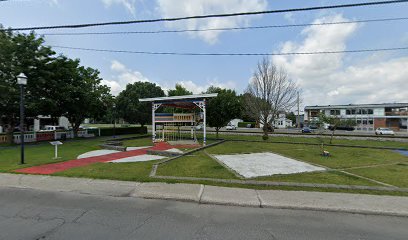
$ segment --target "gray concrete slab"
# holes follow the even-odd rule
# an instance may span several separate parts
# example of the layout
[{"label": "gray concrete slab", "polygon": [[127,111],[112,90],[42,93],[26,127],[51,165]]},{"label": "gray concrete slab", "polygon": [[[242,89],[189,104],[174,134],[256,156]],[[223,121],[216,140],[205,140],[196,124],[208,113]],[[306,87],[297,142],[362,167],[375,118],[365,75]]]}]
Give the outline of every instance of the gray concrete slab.
[{"label": "gray concrete slab", "polygon": [[267,152],[263,153],[240,154],[226,155],[215,155],[214,157],[216,158],[224,164],[246,178],[250,178],[262,176],[266,176],[278,174],[289,174],[305,172],[320,171],[324,171],[324,168],[315,166],[304,162],[299,161],[276,154]]},{"label": "gray concrete slab", "polygon": [[156,183],[141,183],[131,195],[133,197],[149,198],[168,199],[187,201],[194,201],[199,202],[199,196],[202,191],[202,185],[192,184],[178,184]]},{"label": "gray concrete slab", "polygon": [[235,188],[219,187],[209,186],[205,186],[199,203],[204,203],[219,204],[226,205],[245,206],[258,207],[260,206],[260,202],[258,198],[255,190],[249,189]]},{"label": "gray concrete slab", "polygon": [[108,180],[96,179],[89,181],[85,186],[81,186],[83,187],[77,191],[80,193],[84,193],[93,195],[110,196],[116,196],[120,197],[129,196],[131,192],[133,192],[140,183],[136,182],[132,182],[118,181]]},{"label": "gray concrete slab", "polygon": [[350,212],[371,213],[395,215],[408,216],[408,197],[384,196],[357,194],[335,193],[316,192],[296,191],[280,191],[258,190],[258,195],[261,202],[261,207],[284,208],[303,209],[324,210]]}]

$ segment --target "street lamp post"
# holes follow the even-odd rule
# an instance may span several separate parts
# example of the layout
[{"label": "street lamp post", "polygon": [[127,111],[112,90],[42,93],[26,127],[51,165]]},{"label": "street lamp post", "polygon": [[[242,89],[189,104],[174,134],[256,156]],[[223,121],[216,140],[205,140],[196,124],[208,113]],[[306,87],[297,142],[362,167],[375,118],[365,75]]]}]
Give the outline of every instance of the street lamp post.
[{"label": "street lamp post", "polygon": [[19,163],[23,164],[25,163],[24,160],[24,87],[27,83],[27,78],[24,73],[20,73],[17,77],[17,82],[19,86],[20,84],[20,134],[21,154],[21,162]]},{"label": "street lamp post", "polygon": [[113,138],[116,138],[116,104],[113,104],[113,113],[114,127],[114,134]]}]

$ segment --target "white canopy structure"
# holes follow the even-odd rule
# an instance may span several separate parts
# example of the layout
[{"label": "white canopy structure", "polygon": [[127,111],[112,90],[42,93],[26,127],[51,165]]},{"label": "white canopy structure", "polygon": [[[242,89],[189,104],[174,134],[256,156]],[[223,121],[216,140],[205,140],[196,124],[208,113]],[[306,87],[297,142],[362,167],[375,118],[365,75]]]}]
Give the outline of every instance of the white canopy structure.
[{"label": "white canopy structure", "polygon": [[[210,98],[217,97],[217,93],[212,94],[205,94],[189,95],[179,96],[165,97],[149,98],[139,99],[140,102],[152,102],[152,138],[153,142],[157,142],[156,128],[156,124],[162,124],[165,126],[172,126],[174,131],[174,126],[180,127],[180,125],[190,124],[193,128],[198,122],[197,116],[193,113],[155,113],[159,108],[163,106],[185,109],[191,109],[200,108],[200,112],[202,112],[203,128],[203,144],[206,145],[206,101]],[[165,137],[165,129],[163,126],[163,134],[161,140],[170,139],[177,139],[174,134],[172,130],[173,136],[169,136]]]}]

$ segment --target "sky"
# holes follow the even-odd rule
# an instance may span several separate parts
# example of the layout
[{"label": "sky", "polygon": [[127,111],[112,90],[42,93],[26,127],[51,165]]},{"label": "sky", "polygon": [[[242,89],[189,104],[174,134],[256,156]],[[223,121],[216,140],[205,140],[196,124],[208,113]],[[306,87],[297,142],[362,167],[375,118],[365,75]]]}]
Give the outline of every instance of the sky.
[{"label": "sky", "polygon": [[[347,24],[250,30],[216,31],[180,33],[99,35],[63,36],[44,35],[46,45],[120,50],[143,51],[223,53],[269,53],[292,52],[335,51],[362,49],[400,47],[408,47],[408,20],[401,21]],[[286,70],[288,74],[301,87],[302,105],[325,105],[332,104],[408,102],[408,50],[387,52],[351,53],[318,55],[274,56],[270,58],[274,64]],[[0,3],[0,23],[5,27],[22,27],[132,20],[237,12],[258,11],[375,1],[371,0],[354,1],[350,0],[318,0],[314,1],[294,0],[278,1],[274,0],[119,0],[11,0]],[[123,53],[89,52],[85,51],[54,48],[57,53],[80,59],[82,64],[100,70],[103,84],[110,86],[112,93],[116,95],[130,83],[138,81],[148,81],[158,84],[164,89],[171,89],[178,83],[195,93],[201,93],[211,85],[233,89],[240,93],[244,92],[261,57],[257,56],[179,56],[143,55]],[[77,32],[146,31],[237,27],[313,23],[385,18],[408,17],[408,3],[388,5],[287,13],[180,21],[169,23],[154,23],[58,30],[38,30],[37,34]]]}]

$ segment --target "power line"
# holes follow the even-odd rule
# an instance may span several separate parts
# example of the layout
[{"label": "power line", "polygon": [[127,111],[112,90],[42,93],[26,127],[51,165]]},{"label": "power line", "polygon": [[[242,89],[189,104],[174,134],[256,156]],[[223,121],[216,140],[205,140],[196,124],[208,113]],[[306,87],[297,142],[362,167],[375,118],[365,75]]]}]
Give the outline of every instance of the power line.
[{"label": "power line", "polygon": [[332,22],[314,23],[296,24],[274,25],[258,26],[242,27],[220,28],[193,29],[173,30],[144,31],[125,31],[103,32],[84,32],[74,33],[70,32],[62,33],[40,33],[40,35],[49,36],[54,36],[77,35],[104,35],[127,34],[148,34],[171,33],[198,32],[215,31],[222,31],[245,30],[267,29],[274,28],[282,28],[297,27],[316,26],[333,25],[346,24],[359,23],[378,22],[399,21],[404,20],[408,20],[408,17],[400,17],[398,18],[388,18],[374,19],[358,20],[346,21]]},{"label": "power line", "polygon": [[75,50],[91,51],[96,52],[124,53],[134,54],[153,55],[168,55],[191,56],[277,56],[300,55],[308,55],[329,54],[352,53],[374,52],[387,51],[408,50],[408,47],[383,48],[371,49],[344,50],[340,51],[327,51],[305,52],[292,52],[270,53],[203,53],[181,52],[162,52],[142,51],[120,50],[105,49],[87,48],[76,47],[60,46],[54,46],[50,45],[49,47],[55,48]]},{"label": "power line", "polygon": [[393,0],[389,1],[366,2],[350,4],[333,5],[314,7],[299,8],[285,9],[264,11],[248,12],[233,13],[221,14],[201,15],[184,17],[166,18],[139,20],[126,21],[106,22],[93,23],[79,24],[63,25],[47,26],[29,27],[15,28],[10,28],[10,30],[15,31],[35,30],[48,29],[76,28],[81,28],[99,26],[115,25],[136,24],[144,23],[163,22],[168,22],[184,20],[195,19],[218,18],[224,17],[245,16],[253,15],[270,14],[290,12],[308,11],[317,10],[328,9],[343,8],[358,7],[380,5],[400,3],[408,2],[408,0]]}]

